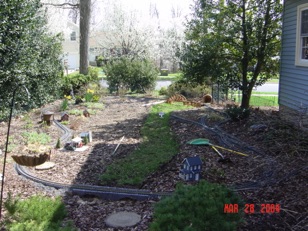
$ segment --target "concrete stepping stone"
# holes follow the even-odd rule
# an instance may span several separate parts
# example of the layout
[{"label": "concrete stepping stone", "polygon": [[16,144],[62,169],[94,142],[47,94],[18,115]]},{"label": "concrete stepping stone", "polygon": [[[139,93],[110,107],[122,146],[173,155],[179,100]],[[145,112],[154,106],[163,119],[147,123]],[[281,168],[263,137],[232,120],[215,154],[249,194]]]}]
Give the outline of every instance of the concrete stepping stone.
[{"label": "concrete stepping stone", "polygon": [[47,170],[52,168],[56,165],[55,164],[54,162],[47,162],[49,161],[45,162],[42,164],[35,167],[36,170]]},{"label": "concrete stepping stone", "polygon": [[141,216],[136,213],[132,212],[122,211],[124,212],[118,212],[110,215],[106,218],[105,223],[109,226],[115,228],[124,227],[128,227],[133,226],[140,222],[141,218]]}]

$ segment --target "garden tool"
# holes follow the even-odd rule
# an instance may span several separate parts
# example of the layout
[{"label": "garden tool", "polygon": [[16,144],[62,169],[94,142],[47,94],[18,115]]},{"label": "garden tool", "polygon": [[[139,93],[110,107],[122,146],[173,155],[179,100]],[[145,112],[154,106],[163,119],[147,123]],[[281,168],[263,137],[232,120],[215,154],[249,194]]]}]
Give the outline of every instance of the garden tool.
[{"label": "garden tool", "polygon": [[234,153],[240,155],[247,156],[249,155],[239,152],[229,149],[216,145],[210,143],[209,139],[199,138],[197,139],[195,139],[188,141],[188,144],[197,145],[202,145],[209,146],[222,158],[218,161],[225,162],[231,161],[230,160],[229,158],[225,158],[216,148],[228,151],[232,153]]},{"label": "garden tool", "polygon": [[226,158],[219,152],[215,146],[211,146],[211,147],[221,158],[217,161],[220,162],[224,163],[231,162],[231,159],[230,158]]}]

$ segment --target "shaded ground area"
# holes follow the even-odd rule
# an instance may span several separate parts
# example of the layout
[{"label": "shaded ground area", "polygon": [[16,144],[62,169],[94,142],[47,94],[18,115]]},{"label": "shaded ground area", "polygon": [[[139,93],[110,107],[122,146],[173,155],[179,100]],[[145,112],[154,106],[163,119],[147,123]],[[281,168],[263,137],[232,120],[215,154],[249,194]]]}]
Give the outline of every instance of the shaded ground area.
[{"label": "shaded ground area", "polygon": [[[244,214],[244,222],[240,230],[305,230],[307,223],[307,168],[308,134],[280,120],[278,116],[269,111],[254,110],[249,120],[234,123],[230,122],[220,123],[226,119],[223,114],[210,109],[202,108],[173,113],[174,117],[170,121],[171,129],[179,143],[180,151],[170,162],[164,165],[144,182],[142,188],[157,191],[169,191],[174,189],[177,183],[182,180],[178,177],[180,166],[184,158],[189,156],[200,155],[203,161],[203,169],[202,178],[212,182],[226,184],[237,190],[247,204],[254,204],[255,212],[251,214]],[[71,124],[75,124],[75,134],[89,130],[93,131],[93,142],[89,144],[89,148],[83,152],[71,152],[57,151],[51,156],[51,160],[56,163],[55,168],[44,171],[39,171],[29,168],[28,170],[39,177],[62,183],[99,184],[98,176],[103,173],[106,166],[114,160],[129,155],[142,141],[140,135],[140,128],[147,115],[149,108],[143,105],[158,100],[139,98],[122,98],[110,96],[104,98],[105,109],[95,109],[97,113],[88,118],[70,116]],[[153,207],[153,201],[142,202],[127,200],[111,202],[95,198],[82,198],[29,182],[16,174],[13,168],[13,160],[9,157],[15,152],[20,152],[23,147],[16,147],[15,151],[9,154],[6,177],[6,186],[5,199],[9,190],[14,195],[20,195],[24,198],[37,193],[53,196],[62,194],[69,212],[69,216],[80,230],[146,230],[152,219]],[[108,228],[104,222],[108,215],[119,211],[137,212],[141,217],[141,222],[134,228]],[[209,146],[196,146],[188,145],[187,141],[197,138],[207,138],[212,143],[246,153],[249,157],[242,156],[222,151],[223,156],[230,158],[231,162],[225,163],[219,162],[219,157]],[[25,119],[17,118],[12,123],[12,133],[17,143],[20,132],[25,130]],[[279,213],[261,213],[262,204],[279,204],[281,208]],[[4,145],[7,123],[2,123],[0,127],[1,149]],[[56,140],[59,136],[59,132],[53,128],[42,127]],[[33,121],[40,121],[40,112],[30,114]],[[250,127],[259,124],[265,125],[264,130],[255,130]],[[175,117],[200,122],[199,126]],[[52,109],[58,108],[60,101],[52,105],[47,106]],[[38,130],[40,125],[35,122],[31,130]],[[120,142],[121,143],[116,152],[112,153]]]},{"label": "shaded ground area", "polygon": [[[212,111],[203,112],[198,110],[198,112],[189,111],[176,113],[178,116],[199,121],[205,116],[204,125],[209,125],[213,129],[206,129],[195,126],[188,123],[183,123],[176,120],[171,122],[177,136],[181,144],[181,151],[180,155],[184,156],[191,155],[198,155],[202,156],[205,164],[205,170],[202,177],[211,182],[227,184],[232,188],[238,189],[238,193],[242,196],[246,204],[252,204],[255,209],[253,214],[245,213],[244,217],[245,221],[240,230],[307,230],[307,215],[308,211],[306,206],[308,197],[307,186],[307,170],[308,134],[281,120],[277,115],[273,115],[270,111],[254,110],[248,121],[247,120],[235,123],[231,122],[220,124],[221,120],[218,118],[220,114]],[[224,164],[217,161],[219,157],[210,147],[198,146],[190,146],[186,144],[187,141],[195,138],[208,138],[214,144],[228,146],[235,150],[247,153],[250,157],[245,157],[223,151],[224,157],[229,157],[232,162]],[[265,208],[273,205],[280,207],[280,212],[276,214],[276,210],[272,213],[263,208]],[[261,125],[265,125],[263,130],[253,129],[254,125]]]}]

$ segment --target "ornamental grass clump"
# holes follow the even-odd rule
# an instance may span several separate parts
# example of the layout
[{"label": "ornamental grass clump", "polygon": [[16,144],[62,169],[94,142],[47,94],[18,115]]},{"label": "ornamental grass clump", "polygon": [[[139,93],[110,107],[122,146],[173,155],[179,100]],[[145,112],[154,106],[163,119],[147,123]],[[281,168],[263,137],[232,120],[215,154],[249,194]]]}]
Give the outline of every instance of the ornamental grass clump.
[{"label": "ornamental grass clump", "polygon": [[39,231],[43,230],[56,231],[70,231],[77,230],[73,227],[71,222],[64,222],[67,212],[65,206],[60,197],[55,199],[51,199],[47,197],[36,195],[24,200],[18,199],[14,199],[9,195],[8,199],[5,201],[4,205],[8,213],[6,214],[4,222],[7,230],[16,231]]},{"label": "ornamental grass clump", "polygon": [[195,186],[189,186],[180,184],[172,196],[163,199],[155,205],[154,214],[154,220],[150,226],[150,231],[178,230],[193,231],[235,231],[241,220],[242,215],[240,211],[237,213],[224,213],[224,208],[225,204],[238,204],[239,208],[243,207],[241,200],[236,194],[224,186],[217,184],[213,184],[202,180]]}]

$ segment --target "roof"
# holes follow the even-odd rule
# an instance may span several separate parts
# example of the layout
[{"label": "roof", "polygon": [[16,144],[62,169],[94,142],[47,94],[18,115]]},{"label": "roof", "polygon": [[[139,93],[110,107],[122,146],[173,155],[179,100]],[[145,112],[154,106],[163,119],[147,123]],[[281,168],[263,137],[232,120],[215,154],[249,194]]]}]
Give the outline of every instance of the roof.
[{"label": "roof", "polygon": [[185,160],[189,163],[188,164],[192,166],[197,165],[202,165],[202,161],[200,157],[199,156],[195,156],[193,157],[189,157],[185,158],[184,162]]},{"label": "roof", "polygon": [[82,141],[82,138],[78,137],[74,137],[76,138],[72,139],[72,141],[77,143]]}]

